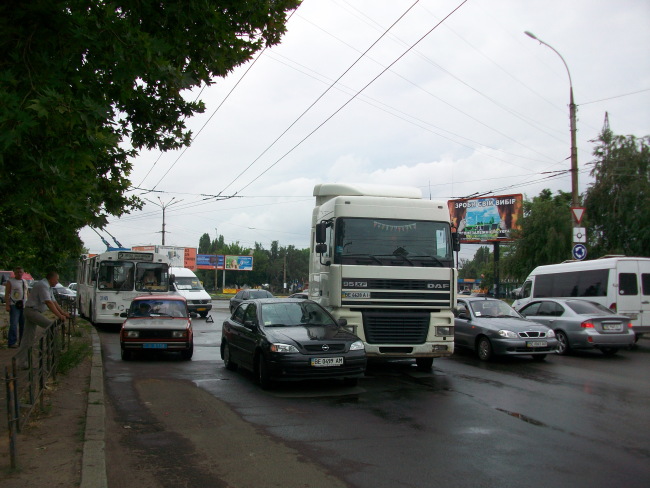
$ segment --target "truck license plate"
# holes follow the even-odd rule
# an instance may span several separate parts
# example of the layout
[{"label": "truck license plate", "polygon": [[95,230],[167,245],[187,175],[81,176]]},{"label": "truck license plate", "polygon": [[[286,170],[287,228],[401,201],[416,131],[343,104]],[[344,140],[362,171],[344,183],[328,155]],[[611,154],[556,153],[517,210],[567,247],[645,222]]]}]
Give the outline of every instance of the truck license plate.
[{"label": "truck license plate", "polygon": [[311,366],[318,367],[342,366],[344,361],[343,357],[333,357],[331,358],[311,358]]},{"label": "truck license plate", "polygon": [[344,299],[345,298],[370,298],[370,292],[368,291],[364,291],[356,292],[358,291],[353,292],[349,291],[344,291],[342,294]]},{"label": "truck license plate", "polygon": [[527,342],[527,346],[528,348],[547,347],[547,341],[529,341]]}]

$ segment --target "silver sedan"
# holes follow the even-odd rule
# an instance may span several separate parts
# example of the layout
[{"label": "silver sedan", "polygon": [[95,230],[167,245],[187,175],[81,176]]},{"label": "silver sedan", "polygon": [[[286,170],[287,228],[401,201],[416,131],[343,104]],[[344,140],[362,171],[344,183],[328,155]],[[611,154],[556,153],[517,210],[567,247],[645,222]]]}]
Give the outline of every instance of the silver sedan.
[{"label": "silver sedan", "polygon": [[558,354],[568,354],[571,349],[599,349],[603,354],[613,355],[621,348],[628,347],[634,343],[635,337],[630,320],[627,316],[615,314],[605,307],[597,303],[578,299],[552,299],[536,299],[521,309],[520,313],[527,318],[551,327],[555,332],[559,344],[558,349]]},{"label": "silver sedan", "polygon": [[455,322],[454,335],[455,346],[468,348],[476,351],[479,359],[487,361],[494,355],[530,355],[535,361],[543,361],[547,354],[556,352],[557,342],[553,330],[544,325],[525,319],[503,301],[495,299],[478,297],[463,297],[458,299]]}]

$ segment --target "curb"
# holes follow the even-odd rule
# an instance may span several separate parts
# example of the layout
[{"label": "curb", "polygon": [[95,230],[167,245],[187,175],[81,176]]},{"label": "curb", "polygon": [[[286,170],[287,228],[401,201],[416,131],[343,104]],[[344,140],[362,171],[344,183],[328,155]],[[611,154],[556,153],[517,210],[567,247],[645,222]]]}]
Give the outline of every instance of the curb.
[{"label": "curb", "polygon": [[100,339],[94,326],[91,330],[93,352],[87,409],[81,472],[81,481],[80,488],[107,488],[105,453],[105,413],[103,379],[103,368]]}]

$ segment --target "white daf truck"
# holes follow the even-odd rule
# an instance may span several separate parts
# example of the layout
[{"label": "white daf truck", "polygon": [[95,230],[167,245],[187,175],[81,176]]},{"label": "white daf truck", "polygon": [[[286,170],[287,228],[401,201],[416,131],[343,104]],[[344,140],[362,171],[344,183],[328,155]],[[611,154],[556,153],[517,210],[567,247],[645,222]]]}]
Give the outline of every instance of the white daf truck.
[{"label": "white daf truck", "polygon": [[453,264],[453,251],[458,249],[456,234],[452,235],[448,210],[446,203],[423,199],[418,188],[351,184],[319,184],[313,189],[316,202],[312,217],[309,284],[309,298],[328,308],[337,319],[346,319],[348,327],[362,339],[369,358],[414,358],[420,370],[431,370],[433,358],[450,356],[454,350],[454,316],[452,311],[456,301],[457,272]]}]

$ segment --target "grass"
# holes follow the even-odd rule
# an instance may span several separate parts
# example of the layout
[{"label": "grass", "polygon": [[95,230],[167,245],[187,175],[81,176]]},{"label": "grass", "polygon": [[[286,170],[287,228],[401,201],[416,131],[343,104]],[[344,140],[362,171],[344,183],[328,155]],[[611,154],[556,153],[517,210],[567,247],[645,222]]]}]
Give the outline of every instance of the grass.
[{"label": "grass", "polygon": [[71,334],[69,347],[61,353],[57,370],[61,374],[65,374],[80,364],[83,360],[92,356],[92,347],[88,324],[79,322],[78,320],[76,330]]}]

